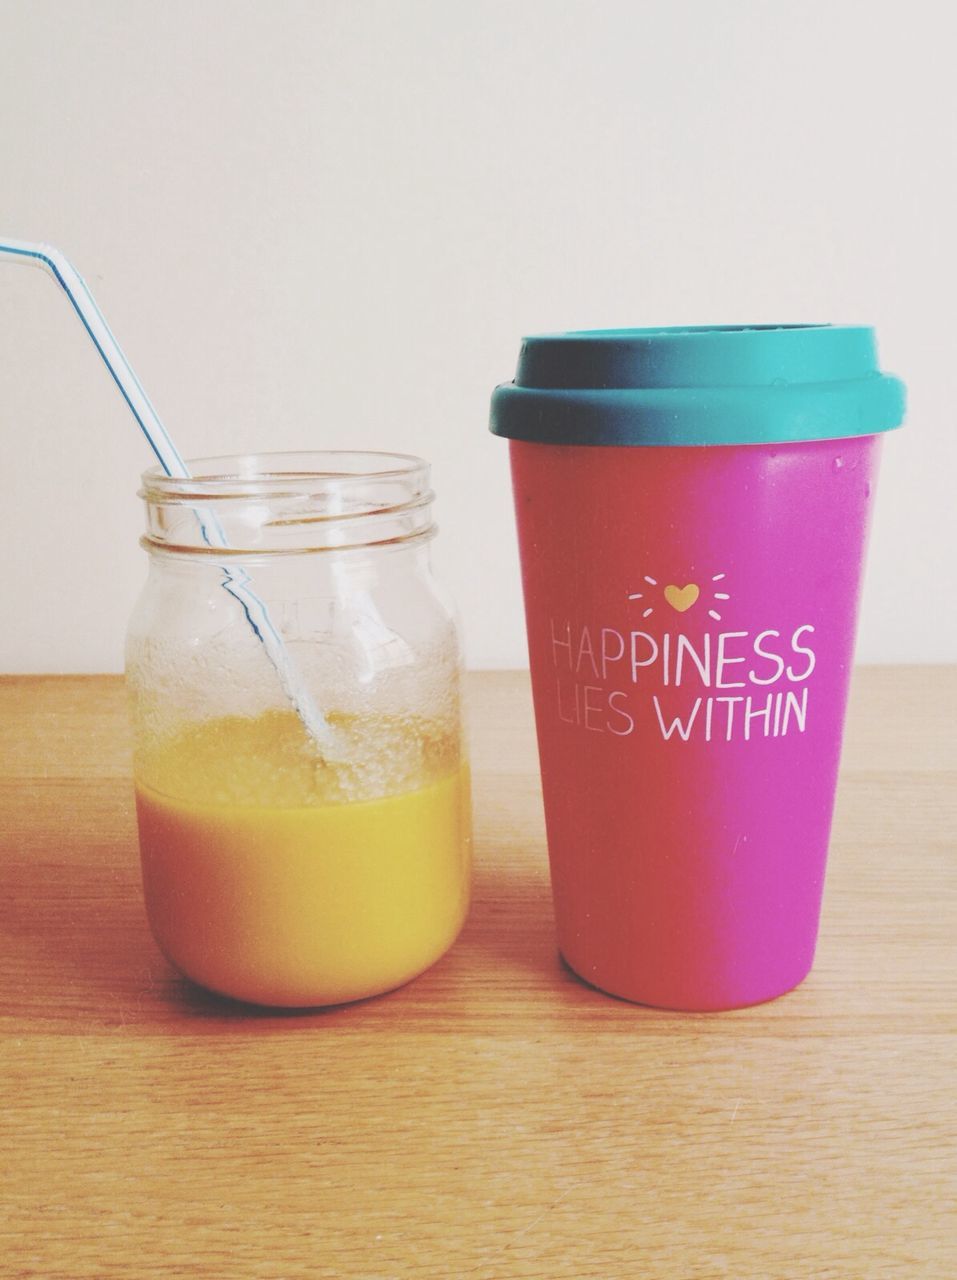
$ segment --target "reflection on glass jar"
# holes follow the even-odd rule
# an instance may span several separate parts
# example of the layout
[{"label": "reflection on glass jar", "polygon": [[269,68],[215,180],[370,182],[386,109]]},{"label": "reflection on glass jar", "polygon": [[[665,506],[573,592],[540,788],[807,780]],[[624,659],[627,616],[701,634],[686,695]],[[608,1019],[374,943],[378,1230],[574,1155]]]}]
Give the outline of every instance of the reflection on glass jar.
[{"label": "reflection on glass jar", "polygon": [[430,573],[429,543],[433,535],[428,465],[417,458],[375,453],[308,453],[199,460],[189,480],[146,472],[148,579],[132,618],[127,641],[127,676],[134,726],[134,764],[144,888],[150,924],[160,948],[182,973],[215,992],[266,1005],[305,1007],[351,1000],[395,988],[433,964],[451,946],[467,914],[470,866],[469,789],[460,704],[461,660],[454,615]]}]

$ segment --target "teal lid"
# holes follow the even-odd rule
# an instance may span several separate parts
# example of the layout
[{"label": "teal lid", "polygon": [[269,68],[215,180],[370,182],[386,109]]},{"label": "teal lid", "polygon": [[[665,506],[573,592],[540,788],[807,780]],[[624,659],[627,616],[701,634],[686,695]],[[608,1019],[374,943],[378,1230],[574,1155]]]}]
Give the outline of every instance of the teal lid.
[{"label": "teal lid", "polygon": [[798,441],[872,434],[899,427],[904,416],[905,388],[900,380],[879,370],[874,330],[866,326],[784,325],[597,330],[532,336],[523,340],[515,381],[496,387],[492,399],[490,430],[500,436],[543,443],[598,445],[711,445]]}]

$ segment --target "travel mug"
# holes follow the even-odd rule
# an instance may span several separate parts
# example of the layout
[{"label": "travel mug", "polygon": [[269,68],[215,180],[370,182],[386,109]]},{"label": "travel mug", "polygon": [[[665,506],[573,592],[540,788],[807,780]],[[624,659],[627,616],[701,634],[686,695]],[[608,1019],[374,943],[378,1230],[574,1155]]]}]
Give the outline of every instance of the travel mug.
[{"label": "travel mug", "polygon": [[795,987],[813,965],[864,557],[881,435],[903,421],[904,387],[878,368],[873,330],[848,325],[582,331],[524,339],[516,379],[493,394],[491,430],[509,440],[558,944],[569,967],[597,988],[632,1001],[682,1010],[719,1010],[762,1002]]}]

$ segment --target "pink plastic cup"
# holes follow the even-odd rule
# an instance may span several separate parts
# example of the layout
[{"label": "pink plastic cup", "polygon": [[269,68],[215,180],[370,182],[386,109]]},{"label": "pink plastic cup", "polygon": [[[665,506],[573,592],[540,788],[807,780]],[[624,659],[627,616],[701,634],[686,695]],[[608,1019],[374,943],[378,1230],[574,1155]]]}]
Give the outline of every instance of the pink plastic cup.
[{"label": "pink plastic cup", "polygon": [[645,331],[562,335],[526,340],[516,382],[496,390],[492,429],[509,438],[559,949],[572,970],[602,990],[641,1003],[683,1010],[719,1010],[762,1002],[797,986],[811,968],[817,936],[866,541],[882,432],[902,421],[903,388],[878,370],[870,329],[815,327],[781,329]]}]

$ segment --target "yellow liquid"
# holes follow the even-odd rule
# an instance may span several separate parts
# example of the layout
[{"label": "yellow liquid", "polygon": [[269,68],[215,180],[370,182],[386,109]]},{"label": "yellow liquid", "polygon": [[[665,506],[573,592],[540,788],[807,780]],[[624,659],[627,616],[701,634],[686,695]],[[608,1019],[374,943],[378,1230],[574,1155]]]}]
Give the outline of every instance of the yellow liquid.
[{"label": "yellow liquid", "polygon": [[293,713],[271,712],[254,719],[230,717],[193,726],[155,746],[138,761],[136,794],[145,895],[151,928],[163,952],[184,974],[207,988],[248,1002],[299,1008],[352,1000],[398,987],[434,963],[451,945],[465,920],[469,890],[470,830],[468,771],[458,760],[457,744],[421,721],[359,723],[340,716],[336,725],[349,741],[348,764],[322,764]]}]

